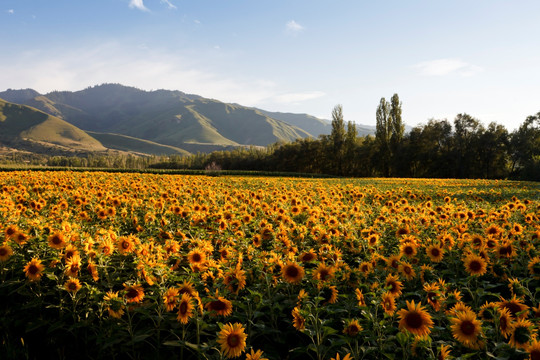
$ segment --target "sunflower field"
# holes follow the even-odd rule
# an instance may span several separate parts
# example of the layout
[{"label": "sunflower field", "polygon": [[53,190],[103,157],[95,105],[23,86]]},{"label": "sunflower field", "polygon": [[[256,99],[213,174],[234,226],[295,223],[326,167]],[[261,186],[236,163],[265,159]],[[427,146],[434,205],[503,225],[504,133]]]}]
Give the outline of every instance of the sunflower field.
[{"label": "sunflower field", "polygon": [[451,359],[540,359],[540,184],[508,181],[411,179],[305,179],[222,176],[218,177],[128,173],[15,171],[0,173],[0,359],[50,358],[129,359]]}]

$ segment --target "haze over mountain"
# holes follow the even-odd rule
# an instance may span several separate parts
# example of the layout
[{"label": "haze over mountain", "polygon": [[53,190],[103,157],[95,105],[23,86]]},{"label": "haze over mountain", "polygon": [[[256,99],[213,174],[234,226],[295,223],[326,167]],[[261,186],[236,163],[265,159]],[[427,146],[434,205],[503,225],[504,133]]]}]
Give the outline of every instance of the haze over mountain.
[{"label": "haze over mountain", "polygon": [[[146,91],[117,84],[103,84],[75,92],[67,91],[56,91],[43,95],[31,89],[17,90],[10,89],[0,93],[0,98],[11,102],[29,106],[81,130],[87,135],[105,148],[154,154],[187,153],[184,149],[193,152],[205,152],[242,146],[264,146],[277,142],[289,142],[299,138],[314,137],[330,133],[331,127],[329,120],[322,120],[306,114],[297,114],[270,112],[235,104],[227,104],[219,101],[177,91],[166,90]],[[374,132],[374,128],[358,126],[360,136]]]}]

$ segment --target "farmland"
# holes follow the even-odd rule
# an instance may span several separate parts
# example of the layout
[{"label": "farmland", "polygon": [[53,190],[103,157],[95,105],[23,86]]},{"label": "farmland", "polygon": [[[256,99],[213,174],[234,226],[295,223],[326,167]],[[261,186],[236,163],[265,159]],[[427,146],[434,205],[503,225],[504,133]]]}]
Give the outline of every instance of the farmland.
[{"label": "farmland", "polygon": [[304,179],[225,176],[221,177],[91,172],[46,172],[16,171],[0,173],[0,329],[2,358],[36,358],[45,351],[67,359],[82,351],[90,358],[157,358],[338,359],[418,358],[429,359],[462,358],[539,359],[540,343],[537,337],[540,314],[540,187],[539,183],[479,180],[425,179]]}]

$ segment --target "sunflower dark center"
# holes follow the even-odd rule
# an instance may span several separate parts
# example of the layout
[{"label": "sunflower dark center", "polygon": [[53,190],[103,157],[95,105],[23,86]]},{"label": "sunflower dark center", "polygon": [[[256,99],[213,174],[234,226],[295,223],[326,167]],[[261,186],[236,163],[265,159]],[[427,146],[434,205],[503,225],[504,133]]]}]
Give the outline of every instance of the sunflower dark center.
[{"label": "sunflower dark center", "polygon": [[226,306],[226,305],[223,301],[219,300],[215,300],[210,303],[210,308],[213,310],[217,311],[221,311],[225,310]]},{"label": "sunflower dark center", "polygon": [[35,265],[33,264],[28,267],[28,273],[32,274],[33,275],[37,274],[39,271],[38,267]]},{"label": "sunflower dark center", "polygon": [[540,350],[538,349],[534,349],[530,351],[530,359],[533,360],[540,360]]},{"label": "sunflower dark center", "polygon": [[461,332],[466,336],[471,336],[475,333],[476,329],[476,327],[473,322],[470,321],[470,320],[466,320],[462,322],[460,326]]},{"label": "sunflower dark center", "polygon": [[438,257],[440,254],[440,250],[437,248],[432,248],[431,251],[431,255],[434,257]]},{"label": "sunflower dark center", "polygon": [[522,310],[521,306],[519,304],[511,303],[513,302],[508,302],[503,305],[503,307],[509,310],[513,316],[514,316]]},{"label": "sunflower dark center", "polygon": [[200,254],[196,253],[194,255],[193,253],[192,260],[195,262],[200,262],[201,260],[202,259]]},{"label": "sunflower dark center", "polygon": [[181,303],[179,307],[179,310],[180,314],[186,314],[188,309],[188,305],[186,301],[185,301],[181,302]]},{"label": "sunflower dark center", "polygon": [[405,318],[405,323],[406,321],[407,326],[413,329],[419,329],[423,324],[423,320],[421,315],[417,312],[409,312]]},{"label": "sunflower dark center", "polygon": [[127,290],[126,296],[131,299],[136,298],[138,295],[138,291],[136,289],[132,288],[131,288]]},{"label": "sunflower dark center", "polygon": [[414,251],[414,249],[410,246],[406,246],[408,247],[405,247],[404,251],[406,255],[412,255]]},{"label": "sunflower dark center", "polygon": [[507,329],[508,328],[508,324],[507,319],[506,317],[501,317],[499,320],[499,324],[502,331],[503,329],[503,331]]},{"label": "sunflower dark center", "polygon": [[299,269],[294,266],[288,266],[286,270],[286,273],[288,277],[295,278],[299,276]]},{"label": "sunflower dark center", "polygon": [[62,242],[61,238],[57,236],[53,236],[51,240],[52,243],[56,245],[61,244]]},{"label": "sunflower dark center", "polygon": [[528,342],[530,338],[530,332],[528,328],[524,326],[518,326],[514,331],[514,340],[519,344],[524,344]]},{"label": "sunflower dark center", "polygon": [[481,271],[482,267],[482,264],[477,260],[472,260],[469,265],[469,269],[473,272],[477,272]]},{"label": "sunflower dark center", "polygon": [[235,334],[230,334],[227,338],[227,343],[230,348],[234,348],[240,345],[241,340],[239,335]]},{"label": "sunflower dark center", "polygon": [[8,252],[6,248],[0,248],[0,256],[6,256]]},{"label": "sunflower dark center", "polygon": [[123,242],[122,243],[122,248],[125,250],[129,248],[130,246],[129,242],[125,241]]}]

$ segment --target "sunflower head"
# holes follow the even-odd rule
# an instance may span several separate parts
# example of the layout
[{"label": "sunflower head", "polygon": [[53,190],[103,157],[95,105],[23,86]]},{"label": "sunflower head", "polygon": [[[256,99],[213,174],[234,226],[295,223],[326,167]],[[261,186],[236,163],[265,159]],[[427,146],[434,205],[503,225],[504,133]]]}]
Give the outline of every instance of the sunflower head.
[{"label": "sunflower head", "polygon": [[227,358],[232,358],[239,357],[244,351],[246,346],[246,342],[247,334],[245,334],[243,325],[239,323],[232,324],[230,323],[222,326],[220,333],[219,331],[217,342],[221,347],[221,351],[225,356]]}]

